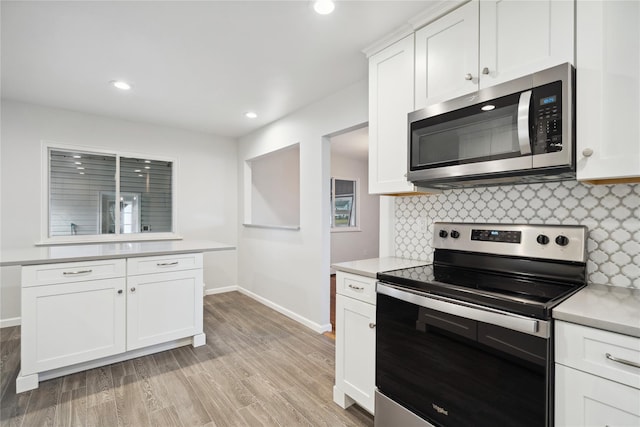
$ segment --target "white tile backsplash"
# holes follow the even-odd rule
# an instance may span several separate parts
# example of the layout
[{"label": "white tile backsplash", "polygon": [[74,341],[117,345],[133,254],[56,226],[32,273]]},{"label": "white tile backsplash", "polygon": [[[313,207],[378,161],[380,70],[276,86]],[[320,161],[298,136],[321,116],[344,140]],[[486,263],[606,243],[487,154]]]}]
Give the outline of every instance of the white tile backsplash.
[{"label": "white tile backsplash", "polygon": [[[395,254],[400,257],[432,262],[433,223],[437,221],[545,224],[577,224],[587,226],[589,230],[588,251],[588,279],[590,283],[603,284],[640,289],[640,184],[624,184],[605,186],[590,186],[574,181],[552,183],[512,185],[491,187],[448,190],[439,195],[395,197]],[[421,218],[426,221],[427,228],[421,227]]]}]

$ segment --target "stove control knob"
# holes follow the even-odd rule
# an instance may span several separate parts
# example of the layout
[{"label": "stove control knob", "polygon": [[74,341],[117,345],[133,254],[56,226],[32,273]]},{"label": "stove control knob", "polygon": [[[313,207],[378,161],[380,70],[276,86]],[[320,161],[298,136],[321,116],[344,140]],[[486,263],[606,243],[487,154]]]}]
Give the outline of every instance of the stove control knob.
[{"label": "stove control knob", "polygon": [[549,242],[550,241],[549,237],[543,234],[541,234],[537,236],[536,240],[539,244],[543,245],[547,245]]},{"label": "stove control knob", "polygon": [[439,237],[443,238],[447,238],[448,236],[448,232],[445,230],[440,230],[439,235]]},{"label": "stove control knob", "polygon": [[455,239],[458,239],[460,237],[460,233],[456,230],[452,230],[450,233],[450,236]]},{"label": "stove control knob", "polygon": [[560,235],[558,236],[557,236],[555,240],[556,244],[560,245],[561,246],[567,246],[569,242],[569,238],[565,237],[567,236]]}]

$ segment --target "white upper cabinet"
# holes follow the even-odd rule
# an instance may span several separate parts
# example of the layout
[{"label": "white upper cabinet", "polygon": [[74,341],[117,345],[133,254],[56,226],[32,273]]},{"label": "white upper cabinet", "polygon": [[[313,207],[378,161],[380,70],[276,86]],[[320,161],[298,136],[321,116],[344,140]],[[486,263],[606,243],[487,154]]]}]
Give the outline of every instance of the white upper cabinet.
[{"label": "white upper cabinet", "polygon": [[576,134],[577,156],[577,179],[597,183],[617,182],[608,180],[636,181],[640,174],[640,3],[636,1],[578,1],[577,6],[576,73],[577,83],[577,127]]},{"label": "white upper cabinet", "polygon": [[418,109],[510,80],[566,62],[574,63],[574,2],[566,0],[473,0],[416,32],[416,92],[415,107]]},{"label": "white upper cabinet", "polygon": [[529,1],[507,0],[480,0],[479,86],[481,89],[507,81],[566,62],[574,63],[574,2],[570,0],[537,0]]},{"label": "white upper cabinet", "polygon": [[406,193],[415,191],[413,184],[407,181],[407,114],[414,110],[413,91],[414,69],[414,36],[411,34],[369,58],[369,193],[378,194]]},{"label": "white upper cabinet", "polygon": [[414,109],[420,109],[429,105],[469,93],[477,90],[478,81],[477,77],[478,67],[478,28],[479,22],[477,1],[466,4],[416,32],[415,70],[416,74],[415,85],[416,104]]}]

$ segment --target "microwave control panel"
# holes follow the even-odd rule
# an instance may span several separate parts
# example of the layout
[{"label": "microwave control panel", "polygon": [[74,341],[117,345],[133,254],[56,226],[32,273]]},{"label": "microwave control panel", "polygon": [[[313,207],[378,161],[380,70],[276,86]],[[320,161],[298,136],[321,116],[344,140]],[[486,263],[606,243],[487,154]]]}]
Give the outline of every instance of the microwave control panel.
[{"label": "microwave control panel", "polygon": [[535,128],[531,134],[535,135],[533,142],[533,154],[541,154],[561,151],[563,146],[562,135],[562,85],[560,81],[541,86],[533,89],[532,110],[533,119],[531,122]]}]

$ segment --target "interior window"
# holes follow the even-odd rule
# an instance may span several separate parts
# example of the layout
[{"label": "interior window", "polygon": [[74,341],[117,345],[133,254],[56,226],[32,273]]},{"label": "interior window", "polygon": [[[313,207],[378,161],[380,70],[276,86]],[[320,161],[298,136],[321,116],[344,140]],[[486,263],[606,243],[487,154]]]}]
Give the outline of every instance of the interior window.
[{"label": "interior window", "polygon": [[357,218],[357,180],[353,179],[345,179],[331,178],[331,205],[332,209],[331,222],[331,228],[354,228],[358,227]]},{"label": "interior window", "polygon": [[124,157],[118,155],[65,150],[49,148],[49,237],[80,235],[118,235],[123,234],[173,232],[173,162],[142,158]]}]

